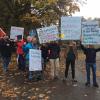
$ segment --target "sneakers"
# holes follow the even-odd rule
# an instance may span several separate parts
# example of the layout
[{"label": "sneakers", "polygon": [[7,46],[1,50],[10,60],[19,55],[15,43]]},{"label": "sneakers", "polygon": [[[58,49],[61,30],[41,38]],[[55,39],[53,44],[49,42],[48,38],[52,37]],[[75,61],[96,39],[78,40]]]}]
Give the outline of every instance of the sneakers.
[{"label": "sneakers", "polygon": [[85,86],[90,87],[90,83],[88,81],[87,83],[86,81]]},{"label": "sneakers", "polygon": [[72,82],[77,82],[77,80],[76,79],[72,79]]},{"label": "sneakers", "polygon": [[28,82],[37,82],[41,80],[37,78],[32,79],[34,78],[30,79],[28,79]]},{"label": "sneakers", "polygon": [[8,69],[4,69],[3,72],[6,73],[10,71]]},{"label": "sneakers", "polygon": [[96,83],[94,84],[93,85],[93,86],[98,88],[100,86]]}]

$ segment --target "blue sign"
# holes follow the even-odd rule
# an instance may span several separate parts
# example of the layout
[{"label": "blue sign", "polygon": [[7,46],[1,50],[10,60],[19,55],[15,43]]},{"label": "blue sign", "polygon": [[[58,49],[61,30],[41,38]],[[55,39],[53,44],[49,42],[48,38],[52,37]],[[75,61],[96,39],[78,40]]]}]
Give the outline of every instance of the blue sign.
[{"label": "blue sign", "polygon": [[37,34],[36,29],[33,29],[29,31],[29,35],[32,36],[36,36]]}]

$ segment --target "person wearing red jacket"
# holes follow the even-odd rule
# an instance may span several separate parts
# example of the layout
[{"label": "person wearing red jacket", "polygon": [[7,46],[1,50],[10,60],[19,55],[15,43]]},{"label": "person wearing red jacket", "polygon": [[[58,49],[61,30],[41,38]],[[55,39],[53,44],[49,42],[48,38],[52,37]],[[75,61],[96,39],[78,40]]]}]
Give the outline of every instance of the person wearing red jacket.
[{"label": "person wearing red jacket", "polygon": [[24,53],[22,48],[25,42],[23,39],[18,39],[20,36],[17,36],[17,48],[18,61],[18,69],[23,70],[25,70],[25,62]]}]

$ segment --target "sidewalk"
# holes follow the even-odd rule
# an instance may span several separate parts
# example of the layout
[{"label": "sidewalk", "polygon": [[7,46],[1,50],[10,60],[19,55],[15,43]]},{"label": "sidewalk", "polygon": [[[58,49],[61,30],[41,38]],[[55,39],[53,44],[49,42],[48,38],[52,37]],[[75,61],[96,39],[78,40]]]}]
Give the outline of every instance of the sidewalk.
[{"label": "sidewalk", "polygon": [[[65,83],[61,80],[54,81],[44,80],[37,82],[27,82],[27,79],[25,73],[19,71],[15,69],[10,69],[10,70],[7,74],[3,74],[1,70],[2,70],[0,65],[0,100],[100,100],[100,87],[98,88],[93,88],[91,83],[91,87],[85,87],[85,85],[84,85],[86,81],[85,77],[86,77],[85,73],[85,69],[84,62],[82,60],[78,60],[77,64],[76,65],[76,79],[79,81],[76,83],[72,83],[71,78],[71,73],[69,70],[69,77],[67,82]],[[100,61],[97,61],[97,68],[98,76],[97,78],[99,86],[100,86],[100,69],[99,64],[100,66]],[[92,84],[92,81],[91,82]]]}]

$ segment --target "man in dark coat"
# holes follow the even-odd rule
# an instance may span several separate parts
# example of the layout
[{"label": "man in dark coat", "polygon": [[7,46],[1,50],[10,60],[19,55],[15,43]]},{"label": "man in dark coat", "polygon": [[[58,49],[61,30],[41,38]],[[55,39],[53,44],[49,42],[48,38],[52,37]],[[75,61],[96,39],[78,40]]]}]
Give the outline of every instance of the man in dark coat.
[{"label": "man in dark coat", "polygon": [[9,40],[8,36],[4,36],[4,37],[1,42],[2,42],[0,46],[1,50],[0,49],[2,59],[3,61],[3,66],[4,72],[8,71],[8,69],[9,63],[11,59],[11,55],[13,50],[14,44],[13,42]]},{"label": "man in dark coat", "polygon": [[100,51],[100,48],[96,49],[95,49],[93,45],[89,45],[88,48],[84,47],[81,43],[81,47],[83,51],[86,56],[86,61],[85,59],[86,65],[87,79],[87,81],[85,85],[88,86],[90,86],[90,68],[92,68],[93,78],[93,86],[95,87],[99,87],[96,80],[96,52]]}]

